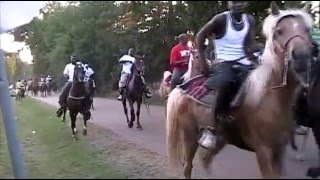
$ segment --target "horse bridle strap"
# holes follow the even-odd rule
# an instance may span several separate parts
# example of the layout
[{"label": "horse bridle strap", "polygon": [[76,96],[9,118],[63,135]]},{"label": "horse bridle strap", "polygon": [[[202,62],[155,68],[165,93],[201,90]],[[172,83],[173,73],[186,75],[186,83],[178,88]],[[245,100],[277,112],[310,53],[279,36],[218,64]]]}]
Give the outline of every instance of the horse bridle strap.
[{"label": "horse bridle strap", "polygon": [[287,51],[288,49],[288,45],[292,40],[296,38],[300,38],[304,40],[305,42],[305,40],[302,36],[298,35],[295,35],[288,39],[288,40],[285,44],[285,49],[284,47],[285,52],[284,67],[283,73],[283,77],[282,84],[278,85],[279,86],[272,87],[272,90],[285,87],[287,84],[287,78],[289,66],[289,61],[291,60]]}]

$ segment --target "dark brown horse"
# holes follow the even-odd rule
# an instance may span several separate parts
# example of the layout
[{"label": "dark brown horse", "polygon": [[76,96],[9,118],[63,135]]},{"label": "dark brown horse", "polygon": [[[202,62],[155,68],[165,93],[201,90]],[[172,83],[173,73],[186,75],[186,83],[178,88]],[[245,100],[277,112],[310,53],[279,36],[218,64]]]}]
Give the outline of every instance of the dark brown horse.
[{"label": "dark brown horse", "polygon": [[[261,63],[256,69],[252,71],[244,83],[235,99],[237,106],[230,114],[235,118],[234,121],[227,131],[225,131],[228,143],[243,149],[255,152],[262,177],[265,178],[280,178],[282,171],[282,163],[287,145],[294,132],[294,124],[291,116],[292,112],[291,106],[295,90],[302,84],[307,86],[307,76],[311,61],[308,60],[311,55],[312,44],[308,29],[313,28],[313,19],[306,9],[300,10],[288,10],[280,11],[275,2],[272,2],[270,14],[266,19],[263,26],[263,30],[267,40]],[[183,89],[188,82],[180,88],[176,88],[169,94],[167,106],[166,128],[167,134],[167,150],[170,169],[175,168],[182,160],[185,178],[191,178],[192,166],[192,162],[198,148],[198,138],[200,134],[200,128],[208,126],[214,126],[214,121],[211,112],[211,104],[204,103],[203,99],[197,99],[198,96],[190,96],[194,89]],[[201,159],[205,169],[208,169],[214,156],[218,154],[227,144],[217,144],[217,148],[213,151],[207,151]],[[201,76],[190,80],[191,84],[198,87],[197,92],[205,92],[201,83],[205,77]],[[213,98],[208,102],[214,102],[216,98],[214,91],[207,94]]]},{"label": "dark brown horse", "polygon": [[[310,75],[310,88],[302,88],[298,91],[296,103],[294,105],[294,118],[299,126],[300,125],[311,128],[313,132],[318,148],[319,164],[315,167],[309,168],[307,172],[307,176],[311,176],[313,178],[320,176],[320,119],[320,96],[319,92],[320,90],[320,56],[314,62],[312,68],[312,72]],[[308,132],[303,142],[303,149],[304,151],[305,142],[309,134]],[[302,157],[304,156],[299,156]]]},{"label": "dark brown horse", "polygon": [[44,82],[40,82],[39,90],[41,94],[41,97],[46,97],[47,95],[48,85]]},{"label": "dark brown horse", "polygon": [[84,80],[85,74],[84,67],[80,64],[82,63],[77,63],[75,66],[74,71],[74,75],[72,84],[67,100],[66,106],[69,111],[69,113],[71,121],[71,126],[73,137],[73,139],[78,139],[76,135],[77,132],[76,127],[76,121],[78,113],[81,113],[83,116],[84,127],[83,131],[83,135],[87,135],[87,122],[90,118],[91,115],[90,110],[91,109],[86,106],[85,91],[85,87]]},{"label": "dark brown horse", "polygon": [[[137,128],[141,130],[142,130],[142,127],[140,123],[140,109],[142,101],[143,95],[143,86],[141,76],[144,72],[143,73],[144,69],[143,60],[139,59],[136,59],[136,60],[132,67],[131,72],[132,72],[129,78],[127,83],[125,92],[122,101],[123,106],[125,114],[127,119],[128,127],[132,129],[133,125],[137,115]],[[131,119],[129,121],[127,106],[126,102],[128,100],[130,108]],[[136,115],[135,113],[134,104],[137,103]]]}]

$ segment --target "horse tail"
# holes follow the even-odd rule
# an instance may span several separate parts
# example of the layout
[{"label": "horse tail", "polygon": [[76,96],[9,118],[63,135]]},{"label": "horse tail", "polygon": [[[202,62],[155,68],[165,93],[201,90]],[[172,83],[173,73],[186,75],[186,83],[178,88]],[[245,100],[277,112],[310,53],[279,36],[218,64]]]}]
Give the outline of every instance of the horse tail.
[{"label": "horse tail", "polygon": [[167,95],[170,93],[168,91],[170,90],[169,87],[166,86],[166,80],[172,73],[169,71],[165,71],[163,75],[163,78],[161,83],[160,86],[159,90],[157,91],[161,99],[165,100]]},{"label": "horse tail", "polygon": [[167,145],[168,161],[168,165],[170,170],[173,170],[177,168],[180,162],[181,158],[181,155],[180,157],[182,151],[180,143],[180,132],[181,132],[179,128],[179,101],[181,97],[182,99],[181,93],[178,89],[174,89],[169,95],[167,105],[166,126],[166,137]]}]

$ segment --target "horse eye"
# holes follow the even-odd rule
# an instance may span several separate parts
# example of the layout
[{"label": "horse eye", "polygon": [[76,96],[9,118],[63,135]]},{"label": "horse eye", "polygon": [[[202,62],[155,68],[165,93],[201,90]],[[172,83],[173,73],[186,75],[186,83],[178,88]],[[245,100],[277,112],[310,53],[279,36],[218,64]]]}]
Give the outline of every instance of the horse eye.
[{"label": "horse eye", "polygon": [[282,35],[283,33],[282,29],[277,29],[276,31],[277,35]]}]

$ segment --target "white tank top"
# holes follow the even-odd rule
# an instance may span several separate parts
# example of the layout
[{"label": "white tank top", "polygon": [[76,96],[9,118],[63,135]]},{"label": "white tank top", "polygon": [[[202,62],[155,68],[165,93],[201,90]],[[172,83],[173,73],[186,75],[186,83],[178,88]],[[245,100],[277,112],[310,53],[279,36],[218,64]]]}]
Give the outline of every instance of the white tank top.
[{"label": "white tank top", "polygon": [[[245,53],[243,49],[243,43],[247,34],[249,30],[250,25],[247,18],[247,15],[242,15],[242,20],[244,24],[244,26],[241,31],[236,31],[233,26],[232,23],[232,18],[230,14],[230,10],[223,13],[226,14],[226,21],[227,19],[226,26],[226,31],[224,36],[220,39],[218,39],[214,40],[216,59],[220,62],[228,61],[232,61],[236,60],[245,56]],[[237,62],[242,64],[247,65],[251,64],[251,60],[250,62],[247,58],[245,58]]]}]

